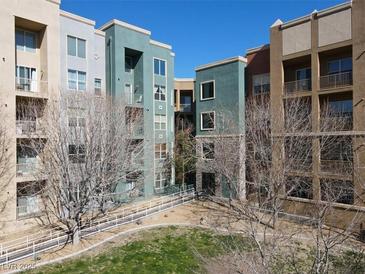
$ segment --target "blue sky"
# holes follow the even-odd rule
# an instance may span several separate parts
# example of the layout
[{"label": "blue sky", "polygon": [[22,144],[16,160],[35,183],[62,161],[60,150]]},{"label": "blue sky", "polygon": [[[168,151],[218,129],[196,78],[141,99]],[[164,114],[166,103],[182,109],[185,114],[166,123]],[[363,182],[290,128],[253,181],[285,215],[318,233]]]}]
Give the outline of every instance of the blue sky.
[{"label": "blue sky", "polygon": [[347,1],[345,0],[219,0],[190,0],[186,1],[178,0],[62,0],[61,7],[62,9],[96,21],[96,26],[99,27],[111,19],[115,18],[133,24],[151,31],[153,39],[172,45],[173,50],[176,54],[175,61],[175,77],[194,77],[194,67],[224,58],[245,54],[246,49],[258,46],[269,42],[269,27],[278,17],[284,22],[310,13],[315,9],[319,10]]}]

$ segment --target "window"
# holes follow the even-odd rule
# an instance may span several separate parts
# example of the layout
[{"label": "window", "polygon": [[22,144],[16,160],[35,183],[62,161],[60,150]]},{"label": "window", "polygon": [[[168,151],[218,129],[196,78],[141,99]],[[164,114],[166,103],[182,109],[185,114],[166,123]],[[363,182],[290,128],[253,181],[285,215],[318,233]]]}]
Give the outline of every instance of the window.
[{"label": "window", "polygon": [[85,162],[85,158],[86,150],[85,145],[69,145],[68,149],[69,155],[69,160],[73,163],[81,163]]},{"label": "window", "polygon": [[264,74],[260,74],[254,75],[252,76],[253,88],[253,94],[256,95],[269,92],[270,90],[270,74],[266,73]]},{"label": "window", "polygon": [[205,100],[212,99],[215,97],[215,82],[213,81],[208,81],[210,82],[205,82],[201,84],[201,100]]},{"label": "window", "polygon": [[78,122],[77,119],[78,118],[73,117],[69,117],[68,119],[68,123],[69,127],[77,127]]},{"label": "window", "polygon": [[215,112],[203,112],[205,113],[201,113],[201,130],[214,130],[215,128]]},{"label": "window", "polygon": [[86,40],[70,36],[67,36],[67,41],[68,55],[72,56],[76,56],[81,58],[85,58],[86,56]]},{"label": "window", "polygon": [[311,178],[306,177],[288,176],[286,180],[286,186],[285,184],[287,196],[294,197],[309,199],[313,198],[312,186],[312,182]]},{"label": "window", "polygon": [[296,70],[296,80],[298,81],[302,80],[311,79],[311,68],[304,68]]},{"label": "window", "polygon": [[95,95],[101,95],[101,79],[97,78],[95,78],[94,81],[94,87]]},{"label": "window", "polygon": [[155,179],[155,189],[157,189],[164,188],[167,184],[167,180],[163,172],[156,172]]},{"label": "window", "polygon": [[320,182],[321,196],[321,200],[324,201],[341,203],[346,204],[353,204],[354,202],[354,189],[353,182],[351,181],[346,181],[331,179],[321,179]]},{"label": "window", "polygon": [[345,58],[334,60],[328,62],[328,74],[334,74],[348,72],[352,71],[352,59],[350,56],[349,58]]},{"label": "window", "polygon": [[214,143],[203,143],[202,146],[203,158],[206,159],[214,159]]},{"label": "window", "polygon": [[157,115],[159,114],[155,115],[155,130],[165,130],[166,128],[166,126],[167,120],[165,115]]},{"label": "window", "polygon": [[36,52],[36,35],[35,33],[22,30],[16,30],[15,38],[17,50],[31,52]]},{"label": "window", "polygon": [[164,60],[156,59],[155,57],[154,62],[154,74],[158,75],[165,76],[166,70],[166,62]]},{"label": "window", "polygon": [[207,173],[203,172],[202,175],[202,189],[206,194],[210,195],[214,195],[215,193],[215,174],[213,173]]},{"label": "window", "polygon": [[37,72],[35,68],[25,67],[21,66],[17,66],[16,69],[16,86],[17,90],[27,91],[31,91],[33,92],[37,91]]},{"label": "window", "polygon": [[155,85],[154,90],[154,96],[155,100],[164,101],[166,101],[166,90],[165,86],[163,86]]},{"label": "window", "polygon": [[160,159],[166,159],[167,152],[166,148],[166,144],[165,143],[163,144],[155,144],[155,159],[159,160]]},{"label": "window", "polygon": [[125,72],[127,73],[131,73],[133,69],[133,61],[132,57],[128,56],[125,56]]},{"label": "window", "polygon": [[68,73],[68,89],[71,90],[85,91],[86,89],[86,73],[81,71],[71,70],[69,68]]}]

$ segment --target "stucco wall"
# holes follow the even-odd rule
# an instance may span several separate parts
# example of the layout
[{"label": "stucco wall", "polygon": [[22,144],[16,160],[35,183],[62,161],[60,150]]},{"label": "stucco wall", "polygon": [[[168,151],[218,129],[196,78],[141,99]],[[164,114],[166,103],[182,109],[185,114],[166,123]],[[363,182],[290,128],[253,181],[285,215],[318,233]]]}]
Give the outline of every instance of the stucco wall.
[{"label": "stucco wall", "polygon": [[307,50],[311,48],[311,22],[307,22],[287,28],[282,31],[283,43],[283,55],[286,55],[302,51]]},{"label": "stucco wall", "polygon": [[345,41],[351,39],[351,8],[343,11],[332,14],[322,17],[318,18],[319,38],[319,46],[323,46],[339,42]]}]

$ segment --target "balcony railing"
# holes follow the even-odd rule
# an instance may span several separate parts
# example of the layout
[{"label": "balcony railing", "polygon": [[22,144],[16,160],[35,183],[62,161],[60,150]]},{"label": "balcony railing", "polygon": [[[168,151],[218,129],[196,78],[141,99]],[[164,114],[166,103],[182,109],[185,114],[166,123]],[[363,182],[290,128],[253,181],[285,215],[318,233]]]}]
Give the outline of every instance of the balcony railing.
[{"label": "balcony railing", "polygon": [[191,104],[180,104],[180,110],[178,111],[185,112],[191,112],[192,108]]},{"label": "balcony railing", "polygon": [[41,125],[40,127],[39,121],[35,120],[17,120],[16,123],[16,134],[18,135],[22,135],[33,134],[37,133],[41,134],[42,132]]},{"label": "balcony railing", "polygon": [[129,125],[128,128],[128,133],[133,137],[143,137],[144,133],[144,129],[143,125]]},{"label": "balcony railing", "polygon": [[353,129],[353,119],[352,115],[346,115],[348,116],[330,117],[322,117],[320,120],[321,130],[322,132],[331,131],[348,131]]},{"label": "balcony railing", "polygon": [[17,217],[23,217],[36,215],[40,213],[41,209],[41,198],[38,196],[21,196],[23,197],[18,197],[18,199],[17,204],[18,202],[17,211]]},{"label": "balcony railing", "polygon": [[287,167],[287,169],[290,173],[290,171],[295,172],[295,171],[300,172],[308,172],[312,170],[312,161],[309,159],[287,159],[285,163],[286,163]]},{"label": "balcony railing", "polygon": [[16,176],[19,177],[32,175],[36,173],[38,168],[39,168],[39,163],[37,162],[33,162],[29,163],[29,162],[27,163],[18,163],[16,166]]},{"label": "balcony railing", "polygon": [[351,161],[331,160],[323,160],[321,159],[320,165],[320,169],[322,173],[329,173],[343,175],[350,175],[352,172],[352,168],[353,166]]},{"label": "balcony railing", "polygon": [[342,87],[352,85],[353,80],[352,77],[352,71],[348,71],[350,72],[345,72],[336,74],[332,74],[323,76],[320,77],[320,88],[322,89],[326,89]]},{"label": "balcony railing", "polygon": [[139,105],[143,104],[143,94],[128,94],[127,92],[126,97],[126,103],[129,105]]},{"label": "balcony railing", "polygon": [[304,79],[300,80],[294,81],[284,83],[284,91],[286,95],[288,95],[299,92],[306,92],[311,90],[311,79]]},{"label": "balcony railing", "polygon": [[36,92],[38,91],[37,84],[37,80],[21,77],[16,77],[16,90],[30,92]]}]

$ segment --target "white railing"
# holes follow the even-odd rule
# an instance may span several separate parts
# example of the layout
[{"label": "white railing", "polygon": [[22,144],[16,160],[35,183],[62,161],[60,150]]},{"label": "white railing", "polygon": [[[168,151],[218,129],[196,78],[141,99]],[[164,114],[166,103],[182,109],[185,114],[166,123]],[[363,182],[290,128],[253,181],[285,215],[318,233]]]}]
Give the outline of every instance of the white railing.
[{"label": "white railing", "polygon": [[29,120],[17,120],[16,123],[16,133],[19,135],[29,134],[36,133],[42,133],[42,130],[38,120],[33,120],[35,121]]},{"label": "white railing", "polygon": [[284,91],[286,95],[289,95],[293,93],[300,92],[306,92],[311,90],[311,79],[303,79],[301,80],[293,81],[284,83]]},{"label": "white railing", "polygon": [[190,104],[180,104],[180,111],[183,112],[191,112],[192,108],[192,105]]},{"label": "white railing", "polygon": [[37,171],[39,167],[39,163],[37,162],[34,162],[30,163],[20,163],[16,164],[16,176],[19,177],[35,174]]},{"label": "white railing", "polygon": [[19,197],[18,199],[18,203],[23,205],[19,206],[18,205],[16,209],[17,211],[17,217],[26,217],[31,215],[35,215],[40,213],[41,204],[39,203],[41,202],[40,197],[36,196],[31,197],[33,196],[28,197],[24,196],[25,197]]},{"label": "white railing", "polygon": [[335,74],[331,74],[323,76],[320,77],[320,88],[323,89],[335,88],[352,85],[352,80],[353,82],[352,75],[352,71],[347,72],[339,73]]},{"label": "white railing", "polygon": [[28,78],[20,77],[16,77],[16,90],[30,92],[37,92],[37,80],[32,79]]},{"label": "white railing", "polygon": [[[190,202],[194,200],[195,194],[194,189],[189,189],[184,191],[180,191],[172,194],[147,201],[143,203],[117,210],[108,214],[104,217],[85,224],[80,233],[82,238],[85,238],[103,231],[111,229],[121,225],[134,222],[138,220]],[[0,266],[32,256],[35,258],[38,253],[43,252],[61,245],[67,244],[70,239],[68,234],[64,231],[58,228],[56,228],[37,233],[26,235],[20,238],[5,242],[0,243]]]},{"label": "white railing", "polygon": [[143,104],[143,94],[131,94],[127,93],[125,94],[126,96],[126,100],[127,104],[132,105],[136,105]]}]

